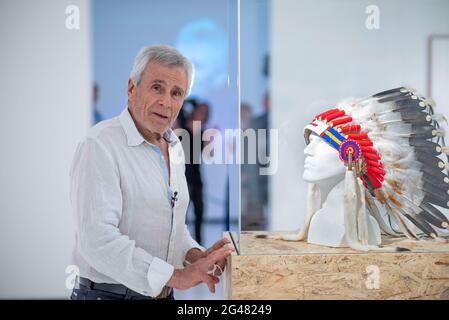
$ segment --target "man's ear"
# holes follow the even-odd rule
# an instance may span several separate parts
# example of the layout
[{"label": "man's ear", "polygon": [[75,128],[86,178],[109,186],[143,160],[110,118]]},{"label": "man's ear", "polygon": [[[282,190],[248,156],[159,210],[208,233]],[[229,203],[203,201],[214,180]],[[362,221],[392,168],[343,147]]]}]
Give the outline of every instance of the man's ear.
[{"label": "man's ear", "polygon": [[133,92],[135,87],[133,82],[130,78],[128,81],[128,100],[132,100],[132,98]]}]

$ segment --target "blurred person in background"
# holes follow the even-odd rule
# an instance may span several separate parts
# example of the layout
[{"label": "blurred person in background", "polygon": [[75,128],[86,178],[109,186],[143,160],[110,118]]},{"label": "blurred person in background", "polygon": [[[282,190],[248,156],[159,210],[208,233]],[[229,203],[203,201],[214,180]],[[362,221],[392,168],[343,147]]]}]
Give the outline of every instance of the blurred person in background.
[{"label": "blurred person in background", "polygon": [[[269,132],[269,116],[270,104],[269,93],[267,90],[263,97],[263,112],[261,115],[254,117],[251,121],[250,127],[256,131],[256,164],[248,164],[245,169],[247,181],[246,180],[247,190],[247,210],[245,219],[245,223],[242,223],[242,229],[249,230],[265,230],[267,222],[266,213],[268,202],[268,175],[260,175],[261,168],[269,167],[270,163],[267,163],[266,158],[269,153],[269,143],[270,139]],[[265,143],[260,142],[259,130],[265,130]]]},{"label": "blurred person in background", "polygon": [[[270,105],[269,94],[267,90],[263,97],[263,113],[253,118],[249,105],[241,105],[241,126],[242,130],[251,129],[255,130],[255,148],[249,148],[248,143],[244,140],[245,163],[242,164],[241,169],[242,202],[241,203],[242,213],[241,226],[242,230],[265,230],[267,222],[266,212],[268,204],[268,176],[260,174],[262,168],[270,167],[268,162],[267,164],[266,158],[269,154],[269,113]],[[248,154],[249,150],[256,150],[255,163],[248,163],[249,156]],[[265,143],[260,140],[259,130],[266,130],[264,137]]]},{"label": "blurred person in background", "polygon": [[[247,197],[245,207],[242,207],[242,217],[241,226],[242,230],[266,230],[267,226],[268,195],[268,185],[269,181],[268,175],[260,175],[261,169],[269,167],[271,163],[267,163],[267,157],[270,153],[270,148],[269,144],[270,138],[270,122],[270,95],[268,89],[266,89],[262,99],[263,113],[251,119],[249,127],[256,131],[256,164],[248,164],[242,167],[245,177],[245,184],[242,183],[242,189],[244,188]],[[267,52],[265,56],[261,71],[264,77],[269,79],[270,73],[270,56]],[[266,130],[264,136],[265,144],[260,140],[259,130]]]},{"label": "blurred person in background", "polygon": [[245,130],[251,127],[251,122],[253,115],[252,108],[250,104],[245,102],[241,104],[240,112],[241,128],[243,130]]},{"label": "blurred person in background", "polygon": [[92,94],[93,104],[93,124],[95,124],[103,120],[104,120],[102,115],[98,109],[98,102],[100,94],[100,89],[98,83],[95,82],[93,85],[92,90],[93,90]]},{"label": "blurred person in background", "polygon": [[[209,104],[205,102],[201,102],[195,99],[190,99],[185,102],[183,109],[185,109],[184,120],[179,122],[179,126],[187,131],[190,138],[190,142],[189,146],[183,145],[185,148],[189,148],[189,150],[185,150],[186,158],[188,154],[189,159],[186,159],[185,171],[188,187],[191,202],[193,205],[195,220],[195,238],[198,243],[202,243],[202,229],[204,208],[203,193],[203,185],[200,167],[202,150],[208,144],[202,140],[203,133],[207,125],[209,118]],[[201,141],[201,147],[198,151],[193,147],[195,138]],[[193,122],[197,122],[196,126]]]},{"label": "blurred person in background", "polygon": [[[249,147],[247,142],[243,140],[243,159],[246,159],[241,165],[241,210],[243,223],[247,220],[245,218],[249,210],[248,203],[249,189],[253,187],[250,183],[254,183],[250,180],[252,168],[254,171],[255,164],[249,164],[248,157]],[[240,112],[240,127],[243,132],[246,130],[251,128],[251,123],[253,115],[252,106],[248,103],[241,103]]]}]

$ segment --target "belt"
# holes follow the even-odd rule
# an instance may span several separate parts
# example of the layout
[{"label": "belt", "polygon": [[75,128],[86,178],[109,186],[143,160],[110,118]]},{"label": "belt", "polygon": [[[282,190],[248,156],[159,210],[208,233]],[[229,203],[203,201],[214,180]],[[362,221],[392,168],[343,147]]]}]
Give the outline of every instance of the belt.
[{"label": "belt", "polygon": [[[93,290],[98,290],[105,291],[116,294],[123,295],[152,298],[151,297],[145,296],[139,293],[132,290],[121,284],[96,283],[86,278],[81,277],[77,277],[77,282],[82,285],[87,287]],[[172,293],[172,288],[165,286],[164,287],[159,295],[152,299],[163,299],[168,297]]]}]

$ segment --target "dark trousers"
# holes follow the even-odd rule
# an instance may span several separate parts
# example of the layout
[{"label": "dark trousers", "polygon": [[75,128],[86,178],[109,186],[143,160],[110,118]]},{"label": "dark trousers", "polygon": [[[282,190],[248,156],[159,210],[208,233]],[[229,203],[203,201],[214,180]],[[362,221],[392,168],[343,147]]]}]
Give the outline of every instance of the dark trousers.
[{"label": "dark trousers", "polygon": [[202,184],[188,184],[190,199],[194,207],[195,221],[195,239],[200,245],[202,241],[201,229],[203,221],[203,188]]},{"label": "dark trousers", "polygon": [[[81,284],[77,284],[73,290],[70,299],[73,300],[155,300],[157,299],[147,296],[132,294],[130,291],[125,294],[119,294],[101,290],[96,289],[92,289],[88,287]],[[156,300],[175,300],[173,294],[173,289],[168,297],[161,299]]]}]

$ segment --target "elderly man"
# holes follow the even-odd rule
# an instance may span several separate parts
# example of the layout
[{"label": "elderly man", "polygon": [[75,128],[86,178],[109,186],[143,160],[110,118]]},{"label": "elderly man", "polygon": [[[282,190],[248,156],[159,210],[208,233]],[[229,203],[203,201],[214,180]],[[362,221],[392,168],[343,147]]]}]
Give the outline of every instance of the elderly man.
[{"label": "elderly man", "polygon": [[71,299],[173,299],[173,288],[187,289],[204,282],[213,293],[227,256],[232,252],[226,239],[219,240],[207,251],[192,239],[185,224],[186,209],[190,200],[184,172],[184,157],[180,141],[170,128],[177,116],[185,98],[189,94],[193,80],[193,65],[174,48],[166,46],[154,46],[141,49],[136,57],[128,84],[128,105],[119,116],[102,122],[91,128],[87,136],[78,146],[71,169],[71,199],[76,220],[76,244],[73,258],[80,271]]}]

